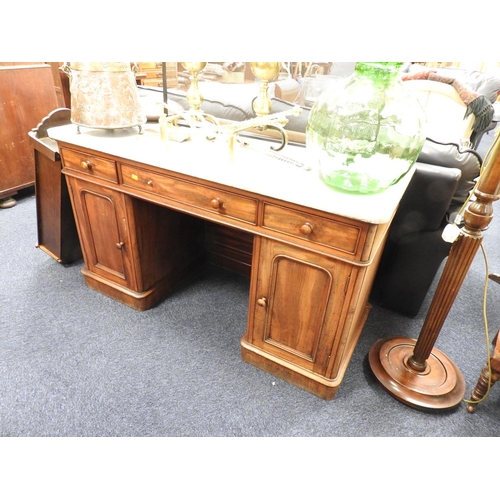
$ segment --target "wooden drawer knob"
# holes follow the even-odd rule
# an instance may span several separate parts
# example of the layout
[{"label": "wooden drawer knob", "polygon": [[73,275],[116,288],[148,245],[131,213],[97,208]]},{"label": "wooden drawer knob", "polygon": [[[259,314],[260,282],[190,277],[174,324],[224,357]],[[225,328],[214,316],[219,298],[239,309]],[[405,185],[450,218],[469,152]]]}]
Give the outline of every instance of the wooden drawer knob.
[{"label": "wooden drawer knob", "polygon": [[148,180],[147,183],[147,184],[149,187],[153,187],[153,182],[152,180]]},{"label": "wooden drawer knob", "polygon": [[92,163],[89,161],[82,161],[81,164],[80,164],[83,169],[90,170],[92,169]]},{"label": "wooden drawer knob", "polygon": [[266,307],[267,305],[267,298],[263,297],[257,300],[257,304],[261,307]]},{"label": "wooden drawer knob", "polygon": [[213,209],[221,209],[223,206],[223,201],[219,198],[215,198],[211,200],[210,204]]},{"label": "wooden drawer knob", "polygon": [[313,231],[313,227],[311,223],[307,222],[300,227],[300,232],[304,235],[310,235]]},{"label": "wooden drawer knob", "polygon": [[120,243],[116,243],[116,248],[120,250],[124,247],[125,243],[123,242],[118,242]]}]

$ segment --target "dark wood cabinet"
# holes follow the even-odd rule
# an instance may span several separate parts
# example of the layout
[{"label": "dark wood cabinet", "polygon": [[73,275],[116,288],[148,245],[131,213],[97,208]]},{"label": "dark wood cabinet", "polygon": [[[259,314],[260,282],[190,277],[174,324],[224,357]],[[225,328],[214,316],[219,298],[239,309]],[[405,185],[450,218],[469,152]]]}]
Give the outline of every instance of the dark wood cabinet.
[{"label": "dark wood cabinet", "polygon": [[70,123],[70,109],[60,108],[55,110],[42,120],[38,127],[29,132],[29,136],[34,156],[36,204],[37,212],[37,233],[38,239],[37,246],[59,262],[66,264],[81,259],[82,255],[74,217],[69,196],[66,179],[61,172],[61,160],[57,144],[54,140],[47,136],[47,128]]},{"label": "dark wood cabinet", "polygon": [[50,66],[46,64],[8,65],[4,63],[0,68],[0,114],[1,118],[0,135],[0,199],[8,198],[14,195],[21,189],[33,186],[35,181],[35,173],[32,148],[29,140],[28,133],[39,124],[42,119],[58,106],[52,73]]}]

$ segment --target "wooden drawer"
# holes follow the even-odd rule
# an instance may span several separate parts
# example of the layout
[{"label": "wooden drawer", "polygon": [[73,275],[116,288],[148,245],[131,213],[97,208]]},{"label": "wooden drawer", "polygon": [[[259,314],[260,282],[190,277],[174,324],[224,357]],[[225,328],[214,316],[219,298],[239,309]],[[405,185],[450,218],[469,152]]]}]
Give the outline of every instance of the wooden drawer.
[{"label": "wooden drawer", "polygon": [[[162,67],[162,63],[160,62],[140,62],[139,61],[138,66],[141,71],[145,71],[158,69],[161,71]],[[176,70],[177,66],[177,63],[173,62],[166,62],[165,65],[168,71],[169,70]]]},{"label": "wooden drawer", "polygon": [[352,256],[356,256],[359,250],[360,240],[362,233],[362,228],[354,224],[345,223],[338,221],[275,205],[265,203],[264,210],[263,227],[329,247]]},{"label": "wooden drawer", "polygon": [[86,174],[117,183],[118,182],[115,162],[101,157],[90,154],[72,150],[66,148],[62,148],[61,153],[62,162],[64,167],[81,172],[85,172]]},{"label": "wooden drawer", "polygon": [[161,62],[140,62],[139,61],[138,66],[141,71],[145,71],[157,69],[161,70],[162,64]]},{"label": "wooden drawer", "polygon": [[250,223],[256,224],[258,202],[254,199],[245,197],[192,182],[182,180],[166,175],[158,174],[125,164],[121,164],[122,181],[123,185],[159,195],[190,206]]},{"label": "wooden drawer", "polygon": [[[143,84],[144,86],[157,87],[161,87],[163,86],[163,82],[162,78],[147,78],[143,80]],[[167,81],[167,87],[168,85],[168,79]]]},{"label": "wooden drawer", "polygon": [[[147,71],[144,71],[146,75],[146,78],[150,79],[151,78],[160,78],[161,80],[163,73],[161,69],[153,70],[148,69]],[[166,73],[168,79],[175,79],[177,76],[177,71],[173,69],[168,69],[167,68]]]}]

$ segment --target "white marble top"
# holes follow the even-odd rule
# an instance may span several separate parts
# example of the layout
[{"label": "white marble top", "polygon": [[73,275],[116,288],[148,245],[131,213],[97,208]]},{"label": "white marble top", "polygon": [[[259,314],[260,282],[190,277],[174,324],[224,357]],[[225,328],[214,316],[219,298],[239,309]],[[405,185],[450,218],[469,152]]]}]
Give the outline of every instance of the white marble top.
[{"label": "white marble top", "polygon": [[[56,140],[99,151],[111,155],[199,178],[300,205],[376,224],[384,223],[390,220],[395,209],[410,180],[413,170],[399,182],[381,193],[365,195],[338,192],[325,185],[316,170],[298,166],[274,158],[266,154],[269,150],[267,141],[257,140],[253,141],[262,152],[236,145],[233,160],[229,155],[227,143],[219,137],[213,142],[207,141],[204,135],[182,142],[169,141],[164,143],[160,137],[158,123],[146,123],[140,135],[138,127],[114,130],[95,129],[80,127],[80,134],[74,124],[65,125],[48,129],[48,136]],[[307,148],[288,144],[280,153],[307,165]]]}]

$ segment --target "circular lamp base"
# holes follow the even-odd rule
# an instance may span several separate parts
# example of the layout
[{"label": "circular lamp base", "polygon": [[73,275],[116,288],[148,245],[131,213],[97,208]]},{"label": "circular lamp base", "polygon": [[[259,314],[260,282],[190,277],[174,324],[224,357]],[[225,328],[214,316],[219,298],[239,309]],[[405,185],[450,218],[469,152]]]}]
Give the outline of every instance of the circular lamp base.
[{"label": "circular lamp base", "polygon": [[417,372],[408,365],[408,360],[413,354],[416,340],[402,337],[377,340],[369,352],[369,364],[375,376],[388,392],[402,403],[416,408],[437,409],[448,409],[458,405],[463,400],[465,393],[465,382],[459,368],[444,354],[435,347],[426,361],[427,365],[423,372]]}]

